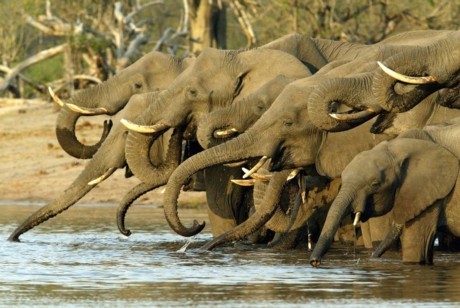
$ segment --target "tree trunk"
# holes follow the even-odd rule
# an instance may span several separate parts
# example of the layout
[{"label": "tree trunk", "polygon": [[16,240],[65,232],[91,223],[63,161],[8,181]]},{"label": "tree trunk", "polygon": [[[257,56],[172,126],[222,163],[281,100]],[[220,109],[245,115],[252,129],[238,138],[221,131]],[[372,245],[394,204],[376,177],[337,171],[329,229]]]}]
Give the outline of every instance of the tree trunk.
[{"label": "tree trunk", "polygon": [[213,47],[222,49],[226,49],[226,5],[220,0],[187,0],[185,4],[189,7],[190,33],[190,49],[193,54],[198,54],[206,47]]}]

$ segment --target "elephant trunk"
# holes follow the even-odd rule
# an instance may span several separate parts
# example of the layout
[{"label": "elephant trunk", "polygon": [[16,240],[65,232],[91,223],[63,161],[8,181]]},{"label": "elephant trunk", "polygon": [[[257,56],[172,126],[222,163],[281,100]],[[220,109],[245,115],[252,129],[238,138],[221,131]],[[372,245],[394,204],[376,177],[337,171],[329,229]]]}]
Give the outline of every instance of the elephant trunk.
[{"label": "elephant trunk", "polygon": [[339,193],[329,209],[325,223],[321,232],[320,236],[310,257],[310,264],[315,267],[319,267],[321,263],[321,259],[331,246],[334,236],[339,227],[341,222],[347,213],[350,208],[350,204],[354,199],[355,194],[354,190],[350,187],[344,186],[346,187],[342,187]]},{"label": "elephant trunk", "polygon": [[[131,89],[125,86],[116,86],[119,78],[113,77],[112,79],[96,86],[76,93],[62,108],[57,118],[56,131],[56,135],[59,143],[64,150],[70,155],[77,158],[86,159],[91,158],[99,148],[107,136],[113,124],[109,121],[104,121],[104,129],[100,139],[95,145],[86,145],[80,142],[76,136],[76,123],[80,117],[88,114],[72,110],[67,106],[70,104],[82,108],[90,110],[98,108],[103,108],[107,114],[112,115],[121,110],[128,101],[132,93]],[[101,114],[100,111],[96,114]]]},{"label": "elephant trunk", "polygon": [[[151,159],[159,159],[156,157],[151,157],[151,149],[154,144],[160,140],[160,137],[164,137],[166,131],[172,126],[164,124],[163,119],[166,113],[166,103],[167,99],[165,94],[150,93],[145,97],[150,102],[147,111],[135,119],[136,125],[149,125],[152,123],[156,123],[155,127],[159,128],[158,132],[150,133],[141,133],[136,131],[130,130],[126,140],[125,154],[128,165],[135,176],[143,182],[155,185],[158,181],[157,175],[161,172],[165,172],[171,168],[171,165],[162,165],[162,158],[155,162]],[[168,150],[176,156],[177,150],[181,148],[179,142],[174,148],[170,142]],[[180,137],[182,139],[182,130]]]},{"label": "elephant trunk", "polygon": [[[9,240],[12,241],[19,241],[19,236],[29,230],[55,216],[64,211],[81,199],[83,197],[97,185],[98,181],[93,181],[96,179],[104,179],[111,175],[117,168],[121,168],[125,163],[123,155],[117,157],[113,160],[110,160],[110,165],[107,164],[107,152],[102,148],[100,149],[104,151],[98,151],[95,156],[91,159],[82,172],[64,192],[56,199],[34,213],[29,217],[10,235]],[[94,184],[89,183],[94,182]]]},{"label": "elephant trunk", "polygon": [[125,228],[125,217],[128,210],[134,201],[141,196],[155,188],[151,185],[143,183],[140,183],[131,189],[123,198],[117,210],[117,225],[119,230],[123,235],[127,236],[131,236],[131,231]]},{"label": "elephant trunk", "polygon": [[[381,106],[386,110],[392,112],[404,112],[410,109],[420,102],[430,94],[442,88],[448,88],[458,86],[459,81],[460,63],[459,31],[454,31],[439,39],[430,45],[400,53],[389,58],[383,62],[382,69],[378,70],[374,76],[373,91]],[[415,62],[414,59],[423,59]],[[391,74],[391,71],[396,72],[396,74]]]},{"label": "elephant trunk", "polygon": [[[383,70],[379,70],[374,74],[373,89],[374,95],[376,99],[385,110],[396,113],[408,111],[414,107],[433,92],[440,88],[437,84],[425,85],[418,85],[406,84],[399,81],[388,75]],[[412,52],[402,52],[389,58],[382,63],[387,67],[395,70],[406,75],[422,75],[425,70],[427,69],[425,61],[421,61],[421,67],[418,69],[414,69],[413,60],[415,56]],[[420,57],[424,59],[426,57]]]},{"label": "elephant trunk", "polygon": [[204,227],[204,223],[200,224],[194,220],[194,225],[190,228],[185,227],[180,220],[178,216],[177,205],[177,200],[182,186],[190,176],[199,171],[208,167],[220,164],[244,159],[252,157],[251,152],[255,139],[253,135],[246,133],[238,138],[201,152],[191,157],[182,163],[173,173],[169,179],[165,192],[164,205],[165,216],[171,228],[177,233],[183,236],[192,236],[200,232]]},{"label": "elephant trunk", "polygon": [[210,250],[217,246],[228,242],[242,239],[252,234],[262,227],[273,215],[278,204],[280,195],[286,182],[286,179],[289,174],[290,170],[283,170],[283,171],[274,173],[273,177],[271,179],[269,184],[261,206],[245,221],[241,224],[217,237],[202,247],[201,249]]},{"label": "elephant trunk", "polygon": [[[308,101],[308,111],[312,122],[320,129],[335,132],[348,130],[357,126],[367,121],[376,115],[380,111],[380,107],[373,101],[371,86],[372,79],[370,74],[363,74],[358,76],[331,79],[321,83],[312,92]],[[342,113],[335,108],[340,105],[343,104],[353,108],[352,112],[357,109],[362,111],[351,113]]]},{"label": "elephant trunk", "polygon": [[178,129],[175,129],[170,139],[168,147],[168,151],[166,154],[166,159],[149,177],[150,182],[146,183],[141,183],[129,191],[124,197],[117,210],[117,223],[119,231],[123,234],[127,236],[131,235],[131,231],[125,228],[125,217],[128,210],[135,200],[144,194],[158,187],[165,185],[173,171],[177,168],[181,159],[182,149],[181,145],[182,141],[182,130]]}]

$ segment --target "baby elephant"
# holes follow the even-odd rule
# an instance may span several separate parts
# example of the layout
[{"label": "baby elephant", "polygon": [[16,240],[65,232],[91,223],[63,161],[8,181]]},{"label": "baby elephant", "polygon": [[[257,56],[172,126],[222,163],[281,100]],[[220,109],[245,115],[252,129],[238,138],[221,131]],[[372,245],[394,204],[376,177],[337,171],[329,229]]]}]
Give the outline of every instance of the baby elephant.
[{"label": "baby elephant", "polygon": [[[434,140],[430,141],[410,138],[398,138],[390,141],[384,141],[371,150],[363,152],[356,156],[344,170],[342,174],[342,186],[330,209],[319,239],[310,258],[311,265],[316,267],[321,264],[321,258],[329,248],[342,219],[348,214],[355,213],[355,224],[360,220],[365,221],[372,217],[381,216],[392,211],[393,227],[374,255],[380,256],[392,241],[400,237],[402,246],[402,259],[404,263],[432,264],[434,240],[437,227],[445,224],[453,235],[460,236],[460,184],[456,186],[459,175],[459,159],[453,154]],[[452,128],[460,129],[460,125],[445,125],[446,131],[452,132]],[[459,146],[458,138],[440,139],[453,141],[453,146]]]}]

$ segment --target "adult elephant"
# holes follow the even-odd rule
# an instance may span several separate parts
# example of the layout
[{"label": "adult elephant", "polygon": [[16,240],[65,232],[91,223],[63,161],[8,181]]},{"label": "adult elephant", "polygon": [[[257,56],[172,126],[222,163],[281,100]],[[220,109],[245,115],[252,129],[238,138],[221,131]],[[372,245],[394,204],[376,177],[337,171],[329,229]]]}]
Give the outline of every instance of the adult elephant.
[{"label": "adult elephant", "polygon": [[150,52],[106,81],[93,87],[78,92],[74,95],[65,103],[60,101],[51,90],[52,96],[62,107],[57,118],[56,131],[56,135],[59,143],[64,150],[69,154],[77,158],[87,159],[92,157],[103,142],[111,128],[111,122],[107,121],[104,124],[104,131],[100,141],[93,145],[86,145],[81,143],[76,136],[76,123],[81,116],[87,116],[103,114],[113,115],[122,110],[132,96],[136,94],[151,92],[156,90],[163,89],[170,84],[179,73],[182,72],[192,59],[182,59],[166,54],[159,52]]},{"label": "adult elephant", "polygon": [[[149,103],[149,107],[144,114],[135,120],[135,124],[129,121],[122,121],[131,131],[128,137],[126,145],[126,155],[128,163],[136,176],[144,182],[148,183],[152,175],[151,171],[154,167],[149,159],[148,150],[152,141],[165,130],[174,127],[183,127],[188,126],[187,131],[193,133],[206,114],[216,109],[232,104],[235,100],[251,95],[268,82],[280,74],[292,78],[300,78],[311,75],[309,69],[296,58],[281,51],[260,49],[241,51],[226,51],[209,48],[204,50],[197,58],[194,64],[181,74],[170,87],[160,93],[155,102]],[[242,210],[247,214],[247,209],[243,204],[251,197],[243,195],[241,189],[231,184],[230,179],[242,176],[241,169],[217,166],[205,170],[205,179],[209,212],[213,234],[218,235],[231,228],[246,218]],[[205,225],[196,225],[200,230]],[[268,67],[265,63],[272,63]]]},{"label": "adult elephant", "polygon": [[[177,211],[177,200],[182,183],[192,174],[209,166],[252,158],[271,158],[270,171],[276,172],[270,182],[270,186],[285,180],[284,169],[306,167],[314,165],[320,174],[332,178],[340,177],[341,172],[357,153],[373,148],[376,144],[393,137],[382,134],[374,135],[368,132],[372,124],[368,122],[348,131],[329,134],[319,129],[312,123],[308,108],[308,98],[314,88],[318,86],[314,76],[293,82],[286,87],[268,111],[264,113],[256,123],[245,132],[234,139],[195,155],[180,165],[172,174],[167,184],[164,201],[165,214],[170,225],[176,233],[191,235],[200,231],[196,227],[188,228],[181,223]],[[423,127],[438,111],[431,97],[407,113],[397,114],[389,125],[381,129],[383,133],[389,131],[392,135],[412,127]],[[276,202],[269,201],[266,207],[262,208],[241,225],[211,242],[219,242],[238,239],[253,231],[255,227],[262,225],[270,218],[275,210],[272,206],[276,206]],[[271,186],[266,193],[276,197],[277,193],[271,193]]]},{"label": "adult elephant", "polygon": [[[12,232],[9,238],[10,241],[19,241],[19,236],[29,230],[64,211],[77,202],[93,189],[96,185],[107,178],[118,169],[126,167],[126,176],[132,176],[125,159],[125,143],[128,130],[118,122],[122,118],[133,119],[140,115],[147,107],[148,100],[144,96],[156,96],[157,92],[131,95],[127,92],[120,99],[107,93],[118,93],[116,82],[127,82],[135,77],[144,76],[142,80],[148,81],[148,85],[138,91],[145,91],[154,85],[160,89],[172,82],[178,74],[194,61],[190,59],[183,60],[164,54],[154,52],[125,69],[117,76],[99,86],[99,90],[88,89],[80,92],[75,96],[94,101],[103,100],[110,103],[119,102],[124,103],[115,108],[124,108],[116,115],[114,126],[108,134],[107,138],[102,142],[97,152],[85,167],[83,171],[65,191],[54,200],[34,213]],[[182,132],[177,132],[174,139],[170,143],[171,131],[155,141],[149,149],[149,157],[157,167],[151,181],[147,183],[138,185],[127,194],[127,198],[131,200],[156,187],[165,184],[173,169],[178,165],[180,159],[181,137]],[[65,106],[58,117],[58,131],[62,119],[70,117],[71,121],[66,121],[67,128],[61,131],[67,131],[68,136],[75,136],[75,122],[80,116]],[[89,97],[90,93],[106,93],[105,95]],[[144,67],[151,67],[153,72],[143,71]],[[79,153],[89,153],[86,149]],[[75,147],[84,149],[84,145]],[[66,139],[71,141],[72,137]]]},{"label": "adult elephant", "polygon": [[358,154],[342,172],[342,186],[329,211],[326,222],[310,259],[310,263],[316,267],[320,265],[322,258],[329,248],[337,228],[345,215],[353,212],[356,216],[355,223],[386,214],[391,211],[392,229],[373,255],[379,256],[397,239],[401,236],[403,262],[433,264],[433,247],[436,230],[439,225],[445,225],[456,236],[460,236],[459,222],[460,218],[460,190],[458,186],[460,147],[458,141],[460,130],[459,120],[454,122],[428,127],[424,130],[412,130],[389,142],[382,142],[371,150]]},{"label": "adult elephant", "polygon": [[[115,123],[107,138],[93,157],[86,165],[84,169],[68,188],[55,199],[32,214],[19,226],[15,229],[9,237],[9,241],[19,241],[20,235],[64,211],[74,204],[88,193],[101,182],[109,177],[112,173],[121,168],[127,167],[124,153],[127,130],[119,121],[121,117],[128,118],[133,118],[141,113],[147,107],[145,99],[140,101],[134,96],[125,107],[115,118]],[[133,188],[128,195],[138,195],[157,187],[166,183],[169,176],[180,161],[182,152],[174,149],[181,149],[182,143],[182,138],[180,130],[172,134],[168,132],[158,139],[152,147],[150,152],[152,159],[155,163],[164,167],[158,169],[156,175],[156,183],[152,182],[148,184],[142,183]]]},{"label": "adult elephant", "polygon": [[[379,112],[404,112],[415,106],[433,93],[437,93],[437,102],[442,106],[458,108],[460,104],[458,99],[460,88],[460,58],[458,44],[459,31],[428,31],[425,38],[411,37],[412,32],[408,32],[407,44],[391,52],[373,59],[373,68],[369,75],[364,75],[358,80],[354,78],[348,79],[346,85],[343,79],[331,80],[327,83],[323,83],[310,98],[309,110],[312,115],[312,120],[319,128],[330,131],[341,130],[344,126],[343,119],[364,117],[372,111]],[[346,105],[361,112],[341,114],[334,111],[334,105]],[[407,74],[423,74],[430,73],[430,76],[423,76],[419,78],[404,76],[388,69],[386,65]],[[347,87],[357,87],[364,89],[358,93],[352,91],[342,91]],[[425,59],[417,62],[413,59]],[[382,48],[387,50],[387,45]]]}]

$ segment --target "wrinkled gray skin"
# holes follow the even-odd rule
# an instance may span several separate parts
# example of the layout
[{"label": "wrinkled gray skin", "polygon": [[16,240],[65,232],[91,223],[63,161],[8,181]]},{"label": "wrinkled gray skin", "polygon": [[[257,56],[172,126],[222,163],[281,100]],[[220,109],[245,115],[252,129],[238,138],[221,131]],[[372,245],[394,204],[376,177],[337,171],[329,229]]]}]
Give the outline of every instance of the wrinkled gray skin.
[{"label": "wrinkled gray skin", "polygon": [[[100,177],[109,170],[111,175],[117,169],[126,167],[125,148],[125,143],[128,130],[119,122],[121,118],[134,119],[146,109],[148,101],[144,100],[142,95],[133,95],[125,99],[129,101],[120,112],[114,118],[115,122],[114,126],[97,152],[85,167],[81,174],[75,180],[59,197],[30,216],[10,235],[9,240],[18,241],[20,235],[69,208],[93,189],[97,185],[88,185],[89,182]],[[123,219],[127,209],[133,200],[138,196],[160,185],[164,185],[173,169],[178,163],[175,159],[177,151],[173,149],[166,153],[171,132],[169,132],[158,139],[149,149],[149,156],[157,167],[151,181],[145,185],[139,185],[127,194],[118,212],[118,219],[120,231],[124,234],[129,235],[129,230],[124,229]],[[157,88],[163,88],[174,80],[176,76],[194,60],[190,59],[183,61],[168,55],[155,52],[144,57],[136,63],[120,72],[116,80],[130,80],[129,76],[137,76],[139,73],[129,74],[135,67],[137,73],[143,66],[153,69],[152,74],[148,73],[143,78],[151,87],[155,83]],[[79,117],[64,107],[59,117],[68,117],[63,115],[65,113],[75,120]],[[123,86],[113,84],[114,80],[104,83],[104,89],[110,85],[123,88]],[[67,121],[68,128],[74,128],[76,123]],[[84,96],[88,95],[93,90],[84,90]],[[151,92],[145,95],[155,96],[157,92]],[[112,98],[103,95],[100,100]],[[117,93],[116,89],[106,90]],[[131,176],[127,167],[127,176]],[[61,120],[58,119],[58,128]],[[175,146],[180,148],[180,143]]]},{"label": "wrinkled gray skin", "polygon": [[[122,110],[132,96],[136,94],[150,92],[166,88],[184,68],[184,64],[182,60],[167,54],[156,52],[151,52],[141,58],[106,81],[93,87],[78,92],[69,99],[66,103],[74,104],[80,107],[89,108],[105,108],[108,115],[113,115]],[[61,109],[57,119],[56,132],[57,138],[62,148],[69,154],[77,158],[87,159],[92,157],[100,146],[110,130],[111,126],[108,121],[104,125],[105,129],[101,140],[96,144],[91,146],[82,144],[76,137],[75,126],[78,120],[82,115],[69,109],[66,106]]]},{"label": "wrinkled gray skin", "polygon": [[[162,91],[157,99],[146,111],[143,115],[137,118],[134,122],[143,125],[161,124],[165,127],[181,127],[188,126],[188,131],[193,135],[194,127],[201,122],[204,116],[211,111],[232,104],[234,100],[251,94],[278,75],[283,74],[290,78],[300,78],[310,74],[308,69],[297,59],[289,54],[274,50],[223,51],[209,48],[204,50],[197,58],[193,66],[182,73],[166,90]],[[213,235],[218,235],[233,227],[241,221],[238,217],[246,218],[239,213],[243,201],[247,199],[241,192],[241,188],[236,187],[228,180],[242,175],[240,168],[229,168],[221,166],[205,169],[205,179],[207,190],[207,198]],[[151,163],[147,156],[149,145],[156,136],[131,132],[127,140],[126,151],[127,161],[134,174],[144,182],[149,182]],[[195,232],[192,230],[183,229],[178,232],[185,236]],[[195,223],[194,230],[201,229],[205,226]]]},{"label": "wrinkled gray skin", "polygon": [[[455,106],[454,102],[458,95],[458,80],[452,77],[454,72],[458,72],[458,68],[453,70],[447,68],[455,67],[453,62],[458,60],[459,56],[454,60],[454,56],[458,51],[453,52],[444,58],[444,62],[449,60],[453,63],[437,63],[439,69],[436,73],[440,81],[446,78],[445,74],[450,75],[443,84],[415,86],[396,81],[384,73],[382,69],[378,67],[377,61],[381,61],[393,67],[393,59],[404,58],[404,66],[424,63],[424,61],[414,61],[414,59],[424,59],[422,52],[433,45],[437,46],[441,42],[445,42],[446,38],[452,35],[453,31],[439,31],[430,30],[422,31],[407,32],[387,39],[374,45],[369,46],[369,51],[356,59],[340,66],[325,74],[331,79],[319,84],[310,97],[308,107],[311,119],[320,129],[331,131],[340,131],[354,127],[353,122],[347,124],[347,121],[337,120],[330,116],[330,112],[338,106],[347,111],[347,106],[357,111],[369,108],[380,114],[386,110],[397,111],[388,105],[393,103],[398,106],[408,106],[400,111],[406,111],[422,101],[434,92],[438,93],[438,104],[448,107]],[[445,86],[455,87],[453,89],[440,89]],[[444,73],[442,79],[440,71]],[[322,69],[320,73],[326,70]]]},{"label": "wrinkled gray skin", "polygon": [[443,98],[440,102],[443,106],[456,108],[460,108],[460,102],[459,98],[460,90],[460,31],[437,31],[436,36],[427,36],[425,40],[421,40],[420,44],[421,48],[410,50],[394,55],[383,62],[383,64],[393,70],[408,76],[433,76],[437,82],[433,84],[414,86],[408,85],[402,88],[397,86],[398,82],[381,70],[379,69],[374,77],[373,90],[375,96],[381,106],[386,110],[392,112],[403,112],[408,110],[435,91],[441,90],[440,94]]},{"label": "wrinkled gray skin", "polygon": [[[283,75],[279,75],[274,78],[250,95],[237,100],[232,104],[224,108],[216,109],[205,116],[198,126],[196,136],[201,146],[205,149],[217,144],[221,143],[231,137],[233,137],[239,133],[243,132],[253,124],[271,105],[284,88],[295,79],[287,77]],[[219,137],[216,133],[217,130],[224,130],[227,129],[236,129],[230,136]],[[309,74],[303,77],[311,75]]]},{"label": "wrinkled gray skin", "polygon": [[401,234],[402,252],[402,261],[408,263],[433,264],[433,246],[436,230],[439,225],[445,225],[456,236],[460,236],[460,198],[460,192],[456,185],[459,174],[459,161],[460,147],[458,141],[460,126],[458,122],[427,127],[427,131],[421,130],[408,131],[392,141],[381,143],[371,150],[358,154],[342,172],[342,186],[330,209],[320,237],[310,258],[310,263],[315,267],[321,265],[321,259],[330,247],[334,235],[342,219],[346,214],[361,212],[361,220],[365,221],[371,217],[384,215],[392,210],[391,215],[393,222],[392,230],[374,253],[374,256],[380,256]]},{"label": "wrinkled gray skin", "polygon": [[[177,211],[177,200],[181,186],[193,173],[210,166],[264,156],[271,158],[270,171],[278,172],[286,169],[310,166],[314,165],[320,174],[332,178],[339,177],[342,171],[357,153],[373,148],[378,143],[392,137],[384,135],[374,135],[369,132],[372,120],[349,131],[328,134],[318,129],[312,122],[307,108],[308,100],[312,87],[316,86],[314,82],[315,76],[299,80],[289,84],[278,97],[268,111],[264,113],[258,121],[244,133],[227,142],[197,154],[180,165],[172,174],[166,187],[164,203],[166,217],[174,231],[187,229],[180,221]],[[409,112],[395,115],[390,124],[380,130],[384,133],[395,135],[410,128],[425,126],[431,117],[435,117],[441,107],[436,106],[431,99],[427,99]],[[266,207],[257,216],[266,221],[256,221],[255,225],[264,224],[271,216],[275,209]],[[228,236],[228,240],[240,239],[239,235],[248,235],[254,228],[252,224],[245,222],[239,229],[247,228],[245,232],[238,232],[238,236]],[[447,118],[454,116],[446,113]],[[225,241],[218,239],[220,243]],[[268,188],[267,194],[271,192]]]}]

